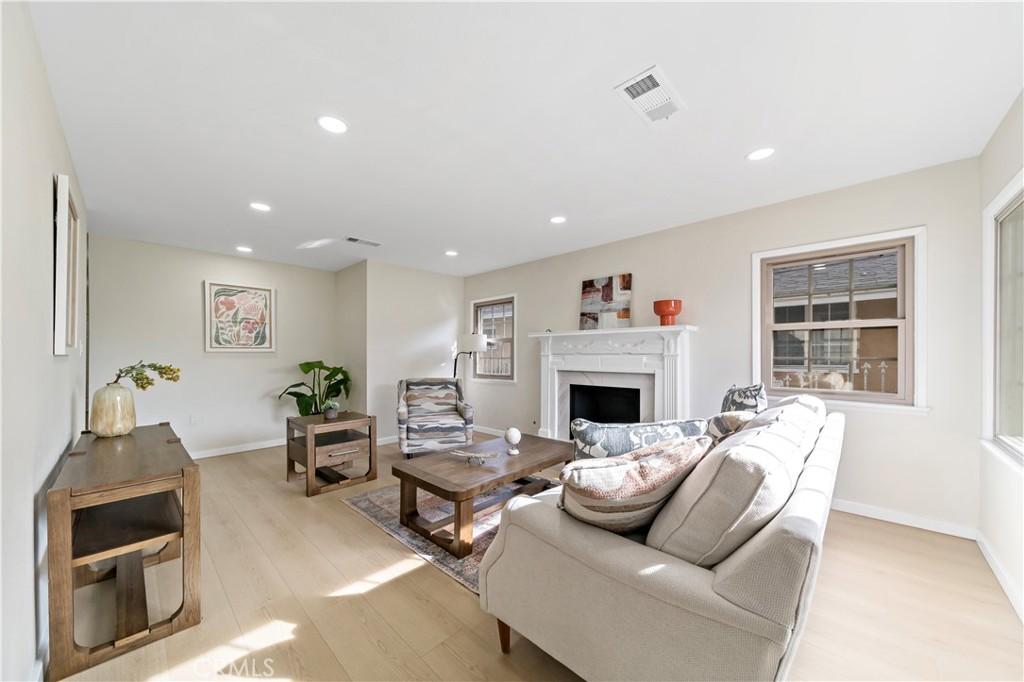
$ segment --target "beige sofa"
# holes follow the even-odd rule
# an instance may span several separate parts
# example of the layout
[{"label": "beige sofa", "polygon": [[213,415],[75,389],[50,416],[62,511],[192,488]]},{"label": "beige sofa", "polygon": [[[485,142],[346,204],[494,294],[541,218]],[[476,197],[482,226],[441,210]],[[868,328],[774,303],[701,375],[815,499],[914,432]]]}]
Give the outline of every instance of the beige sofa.
[{"label": "beige sofa", "polygon": [[556,507],[560,489],[511,500],[503,512],[499,532],[480,565],[480,595],[482,608],[509,627],[588,680],[760,680],[785,679],[806,617],[820,560],[822,539],[829,512],[844,430],[844,415],[831,412],[804,464],[792,494],[780,512],[765,526],[720,563],[705,569],[630,539],[578,521]]}]

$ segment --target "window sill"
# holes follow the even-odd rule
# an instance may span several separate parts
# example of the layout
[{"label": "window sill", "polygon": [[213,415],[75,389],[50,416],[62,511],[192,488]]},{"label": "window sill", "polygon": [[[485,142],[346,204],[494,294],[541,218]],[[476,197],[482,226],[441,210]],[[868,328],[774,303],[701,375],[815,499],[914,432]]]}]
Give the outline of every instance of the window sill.
[{"label": "window sill", "polygon": [[[930,408],[925,406],[879,403],[859,401],[835,400],[823,399],[829,411],[850,412],[860,412],[894,414],[900,414],[918,416],[927,416],[930,412]],[[773,396],[769,395],[768,400],[770,405],[775,403],[787,396]]]},{"label": "window sill", "polygon": [[981,445],[995,455],[1000,456],[1010,461],[1011,464],[1019,468],[1024,467],[1024,452],[1016,448],[1011,444],[1000,438],[981,438]]}]

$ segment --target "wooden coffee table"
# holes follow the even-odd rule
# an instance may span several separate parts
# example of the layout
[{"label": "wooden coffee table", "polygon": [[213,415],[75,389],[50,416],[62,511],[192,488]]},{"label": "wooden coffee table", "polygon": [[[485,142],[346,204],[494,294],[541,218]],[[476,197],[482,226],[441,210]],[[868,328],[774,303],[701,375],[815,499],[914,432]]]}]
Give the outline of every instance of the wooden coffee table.
[{"label": "wooden coffee table", "polygon": [[[501,506],[515,494],[534,494],[551,484],[545,479],[527,477],[544,469],[573,460],[573,444],[569,442],[528,435],[523,435],[519,448],[520,454],[512,456],[506,454],[507,444],[501,437],[458,449],[464,452],[499,453],[495,458],[486,460],[483,464],[472,464],[463,459],[448,453],[439,453],[396,462],[392,466],[392,473],[401,481],[400,522],[457,557],[462,558],[472,553],[473,527],[473,514],[491,511]],[[454,504],[454,516],[435,522],[426,522],[419,514],[417,507],[417,489],[423,489]],[[520,486],[498,500],[474,506],[474,498],[511,482],[519,482]],[[449,533],[447,526],[454,526]]]}]

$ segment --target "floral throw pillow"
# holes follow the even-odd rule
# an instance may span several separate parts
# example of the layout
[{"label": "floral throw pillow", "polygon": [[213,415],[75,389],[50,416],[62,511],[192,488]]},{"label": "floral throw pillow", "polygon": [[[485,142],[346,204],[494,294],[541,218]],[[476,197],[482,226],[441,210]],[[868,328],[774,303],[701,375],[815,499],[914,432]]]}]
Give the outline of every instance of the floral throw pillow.
[{"label": "floral throw pillow", "polygon": [[767,408],[767,396],[763,382],[745,387],[738,387],[734,385],[727,391],[722,403],[721,412],[743,411],[760,412]]}]

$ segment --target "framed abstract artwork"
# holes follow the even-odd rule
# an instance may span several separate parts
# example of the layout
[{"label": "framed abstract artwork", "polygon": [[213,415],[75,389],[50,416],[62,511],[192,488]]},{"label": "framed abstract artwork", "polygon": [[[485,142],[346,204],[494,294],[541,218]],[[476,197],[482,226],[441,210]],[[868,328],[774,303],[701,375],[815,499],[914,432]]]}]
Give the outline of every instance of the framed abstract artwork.
[{"label": "framed abstract artwork", "polygon": [[631,326],[632,273],[625,273],[616,275],[595,278],[583,281],[582,286],[579,329],[583,330],[624,327]]},{"label": "framed abstract artwork", "polygon": [[271,288],[230,284],[208,280],[204,282],[205,346],[206,352],[272,352],[276,350],[276,299],[275,290]]},{"label": "framed abstract artwork", "polygon": [[78,323],[79,275],[78,270],[80,231],[80,220],[70,188],[68,175],[54,175],[54,196],[53,319],[53,354],[59,356],[67,355],[69,349],[78,346]]}]

